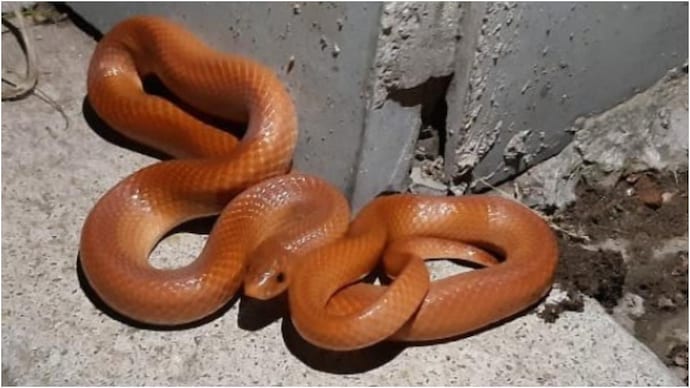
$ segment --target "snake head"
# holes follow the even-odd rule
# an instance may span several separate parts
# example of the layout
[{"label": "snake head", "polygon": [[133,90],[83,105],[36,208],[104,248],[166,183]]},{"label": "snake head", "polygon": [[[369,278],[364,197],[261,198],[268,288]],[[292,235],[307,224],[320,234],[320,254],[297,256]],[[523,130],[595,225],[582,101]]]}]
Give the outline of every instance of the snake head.
[{"label": "snake head", "polygon": [[289,282],[287,259],[283,252],[269,252],[262,248],[251,257],[246,270],[244,280],[244,294],[250,297],[261,300],[269,300],[281,294],[287,289]]}]

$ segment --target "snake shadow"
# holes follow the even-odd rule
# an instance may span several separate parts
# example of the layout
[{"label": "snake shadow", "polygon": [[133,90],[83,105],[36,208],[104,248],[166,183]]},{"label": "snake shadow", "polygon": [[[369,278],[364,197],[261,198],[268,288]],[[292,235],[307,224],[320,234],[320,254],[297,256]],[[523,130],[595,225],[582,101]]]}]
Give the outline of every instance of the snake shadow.
[{"label": "snake shadow", "polygon": [[123,148],[161,160],[170,160],[171,156],[153,148],[135,141],[123,135],[115,130],[100,118],[89,101],[88,96],[85,96],[82,102],[82,110],[83,116],[89,127],[100,137],[107,142],[117,146]]},{"label": "snake shadow", "polygon": [[371,347],[353,351],[339,352],[325,350],[313,345],[302,338],[297,331],[289,318],[283,319],[282,324],[283,337],[287,347],[292,354],[310,367],[323,372],[335,374],[356,374],[368,372],[384,365],[391,361],[408,348],[428,347],[451,342],[457,342],[457,346],[462,346],[462,340],[496,328],[512,320],[531,313],[538,302],[526,310],[473,331],[445,339],[413,342],[394,342],[390,341],[382,342]]},{"label": "snake shadow", "polygon": [[393,360],[407,347],[404,343],[390,342],[382,342],[372,346],[358,350],[341,352],[322,349],[310,343],[301,337],[295,328],[290,318],[286,317],[282,321],[281,330],[287,348],[294,356],[311,368],[324,372],[335,374],[357,374],[367,372],[382,366]]}]

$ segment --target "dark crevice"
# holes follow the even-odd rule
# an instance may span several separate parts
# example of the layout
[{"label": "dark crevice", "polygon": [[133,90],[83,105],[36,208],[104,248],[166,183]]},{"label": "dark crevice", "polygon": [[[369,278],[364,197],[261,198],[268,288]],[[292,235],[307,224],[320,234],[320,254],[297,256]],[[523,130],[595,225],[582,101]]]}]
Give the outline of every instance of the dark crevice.
[{"label": "dark crevice", "polygon": [[422,126],[420,133],[419,140],[427,140],[431,138],[437,138],[437,144],[433,150],[427,150],[427,152],[434,153],[433,157],[443,155],[443,151],[447,140],[446,129],[446,122],[448,107],[446,101],[446,94],[451,81],[453,77],[453,74],[439,77],[431,77],[423,83],[412,88],[406,89],[393,89],[387,97],[405,107],[409,107],[421,105],[421,116]]},{"label": "dark crevice", "polygon": [[[405,107],[421,106],[420,116],[421,123],[415,144],[408,173],[412,174],[412,169],[420,169],[423,176],[444,185],[449,181],[444,172],[444,160],[446,145],[448,140],[446,126],[448,110],[447,99],[447,93],[454,74],[438,77],[431,77],[421,84],[412,88],[392,90],[387,97]],[[419,186],[416,181],[408,181],[412,184],[406,189],[415,192],[427,190]],[[438,193],[438,187],[429,189]]]}]

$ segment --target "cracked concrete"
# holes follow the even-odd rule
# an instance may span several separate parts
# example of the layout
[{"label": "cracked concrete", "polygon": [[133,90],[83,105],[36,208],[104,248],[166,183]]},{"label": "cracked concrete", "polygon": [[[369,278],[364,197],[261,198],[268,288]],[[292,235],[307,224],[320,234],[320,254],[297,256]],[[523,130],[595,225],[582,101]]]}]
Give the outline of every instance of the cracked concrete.
[{"label": "cracked concrete", "polygon": [[[130,326],[104,313],[91,302],[80,285],[76,268],[80,227],[94,201],[121,178],[156,160],[108,141],[88,125],[83,112],[85,68],[95,42],[68,22],[33,27],[39,59],[39,93],[55,102],[53,106],[34,94],[22,100],[2,103],[3,212],[2,217],[2,382],[8,385],[250,385],[513,385],[682,385],[649,350],[624,331],[596,302],[586,299],[584,313],[565,313],[554,324],[547,324],[531,312],[485,331],[441,344],[403,348],[389,344],[360,352],[341,354],[319,351],[300,340],[286,320],[273,320],[281,305],[253,306],[245,301],[233,303],[221,317],[203,325],[180,331],[152,331]],[[195,255],[199,250],[185,239],[168,239],[164,243],[181,258]],[[18,56],[3,34],[3,70]]]}]

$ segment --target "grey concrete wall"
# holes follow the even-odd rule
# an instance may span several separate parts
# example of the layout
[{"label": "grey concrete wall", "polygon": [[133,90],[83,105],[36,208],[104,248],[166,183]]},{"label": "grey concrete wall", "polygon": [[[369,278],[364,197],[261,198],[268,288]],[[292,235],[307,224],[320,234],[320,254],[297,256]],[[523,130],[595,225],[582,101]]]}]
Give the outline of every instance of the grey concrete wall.
[{"label": "grey concrete wall", "polygon": [[[558,152],[570,141],[575,118],[608,109],[659,79],[667,69],[687,62],[687,3],[404,3],[173,3],[74,3],[69,5],[101,31],[125,17],[137,13],[162,14],[182,22],[216,48],[250,55],[273,67],[290,88],[299,112],[301,135],[295,162],[299,169],[322,176],[346,191],[356,209],[381,190],[405,190],[420,133],[435,133],[431,154],[429,165],[421,169],[437,192],[462,192],[482,181],[497,183]],[[295,58],[292,72],[286,72],[290,58]]]},{"label": "grey concrete wall", "polygon": [[472,51],[459,51],[457,64],[461,65],[462,57],[473,55],[467,90],[460,90],[461,96],[455,96],[458,120],[448,123],[448,128],[453,131],[448,152],[456,159],[447,158],[446,173],[457,176],[464,170],[471,170],[470,181],[482,178],[495,183],[513,175],[561,150],[571,139],[573,122],[579,117],[608,109],[653,84],[670,68],[687,62],[688,32],[687,3],[476,3],[477,19],[481,18],[477,39]]}]

